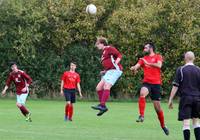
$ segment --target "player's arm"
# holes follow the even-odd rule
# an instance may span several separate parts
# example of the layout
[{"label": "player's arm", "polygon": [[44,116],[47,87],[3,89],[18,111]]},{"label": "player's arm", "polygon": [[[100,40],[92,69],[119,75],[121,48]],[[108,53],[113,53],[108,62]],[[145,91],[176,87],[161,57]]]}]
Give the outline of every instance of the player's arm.
[{"label": "player's arm", "polygon": [[178,87],[177,86],[173,86],[171,91],[168,103],[168,107],[171,109],[173,109],[173,99],[176,94],[178,90]]},{"label": "player's arm", "polygon": [[113,47],[111,51],[112,51],[112,55],[115,56],[116,60],[114,62],[115,64],[119,64],[120,60],[121,62],[122,56],[122,55],[117,49]]},{"label": "player's arm", "polygon": [[136,74],[138,70],[141,66],[138,62],[136,65],[132,66],[131,66],[130,70],[133,71],[134,74]]},{"label": "player's arm", "polygon": [[24,72],[22,73],[23,77],[26,79],[27,85],[26,83],[27,88],[32,82],[32,79],[29,75]]},{"label": "player's arm", "polygon": [[61,80],[60,93],[61,97],[62,96],[64,95],[63,90],[64,81],[62,80]]},{"label": "player's arm", "polygon": [[159,61],[155,63],[150,63],[148,62],[143,58],[140,59],[143,60],[144,64],[154,67],[161,68],[162,66],[162,61]]},{"label": "player's arm", "polygon": [[12,80],[12,77],[13,76],[9,75],[6,81],[6,84],[1,94],[3,96],[5,96],[6,92],[10,85]]},{"label": "player's arm", "polygon": [[6,85],[3,90],[1,94],[2,96],[6,96],[5,95],[8,88],[8,86]]},{"label": "player's arm", "polygon": [[77,87],[80,97],[82,98],[83,97],[81,91],[81,87],[79,82],[77,83]]},{"label": "player's arm", "polygon": [[27,74],[24,72],[22,72],[22,75],[25,80],[26,80],[26,84],[24,88],[23,87],[22,92],[26,92],[27,91],[29,86],[32,82],[32,78]]},{"label": "player's arm", "polygon": [[182,77],[181,76],[180,68],[178,68],[176,72],[175,80],[174,80],[172,89],[170,95],[168,103],[168,107],[171,109],[173,109],[173,99],[177,92],[180,84],[181,82]]}]

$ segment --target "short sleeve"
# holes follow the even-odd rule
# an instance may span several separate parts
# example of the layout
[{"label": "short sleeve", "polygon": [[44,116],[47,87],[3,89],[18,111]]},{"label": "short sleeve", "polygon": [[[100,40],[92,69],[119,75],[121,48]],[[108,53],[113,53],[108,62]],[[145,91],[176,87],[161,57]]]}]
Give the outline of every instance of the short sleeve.
[{"label": "short sleeve", "polygon": [[120,52],[114,47],[110,47],[111,54],[117,58],[122,58],[122,56]]},{"label": "short sleeve", "polygon": [[65,78],[65,74],[64,72],[61,76],[61,80],[63,80],[63,82]]},{"label": "short sleeve", "polygon": [[79,83],[80,83],[81,79],[80,81],[80,75],[78,73],[77,76],[76,82]]},{"label": "short sleeve", "polygon": [[[141,67],[142,66],[144,65],[144,61],[141,59],[139,59],[138,63]],[[143,57],[143,59],[144,59],[144,58]]]},{"label": "short sleeve", "polygon": [[157,61],[159,61],[163,62],[163,57],[161,55],[157,55]]},{"label": "short sleeve", "polygon": [[177,87],[179,87],[180,83],[181,85],[182,78],[181,71],[181,67],[179,67],[176,71],[175,78],[172,84]]}]

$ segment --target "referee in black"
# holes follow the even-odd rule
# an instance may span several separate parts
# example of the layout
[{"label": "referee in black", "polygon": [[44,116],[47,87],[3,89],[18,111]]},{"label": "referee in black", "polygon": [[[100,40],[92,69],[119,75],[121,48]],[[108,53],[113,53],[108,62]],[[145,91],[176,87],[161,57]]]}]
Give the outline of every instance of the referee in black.
[{"label": "referee in black", "polygon": [[200,68],[193,63],[195,58],[194,53],[190,51],[189,51],[185,53],[185,58],[184,56],[185,61],[185,65],[180,67],[176,70],[176,74],[172,89],[171,91],[169,100],[168,105],[170,109],[173,109],[173,99],[177,91],[179,92],[180,97],[179,108],[178,119],[179,121],[183,121],[183,130],[184,140],[190,140],[190,119],[192,119],[193,129],[194,127],[194,132],[196,140],[200,140],[200,130],[199,117],[200,117],[199,113],[200,93]]}]

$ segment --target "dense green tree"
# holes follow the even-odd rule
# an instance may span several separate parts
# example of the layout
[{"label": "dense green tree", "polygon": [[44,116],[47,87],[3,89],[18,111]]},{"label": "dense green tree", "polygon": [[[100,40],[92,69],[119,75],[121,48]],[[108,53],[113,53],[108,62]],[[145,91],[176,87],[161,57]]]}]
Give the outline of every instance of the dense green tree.
[{"label": "dense green tree", "polygon": [[[98,81],[101,68],[100,61],[100,54],[94,45],[97,36],[104,36],[108,38],[109,42],[117,47],[123,54],[123,58],[122,63],[124,67],[124,74],[112,91],[113,97],[120,98],[129,98],[136,95],[139,88],[142,75],[142,72],[134,77],[129,68],[137,62],[138,58],[142,56],[142,45],[147,41],[151,40],[156,44],[158,52],[163,55],[164,59],[163,72],[163,91],[164,95],[169,93],[171,83],[176,67],[184,63],[182,60],[184,52],[190,50],[194,51],[197,56],[196,61],[200,66],[200,59],[199,55],[200,49],[200,15],[199,0],[141,0],[55,0],[4,0],[0,6],[0,54],[1,58],[0,77],[1,82],[5,80],[9,71],[8,62],[14,60],[18,62],[21,68],[31,75],[34,81],[32,87],[32,91],[39,97],[49,96],[52,97],[58,95],[59,89],[60,77],[63,71],[67,69],[70,61],[77,61],[78,65],[78,71],[81,75],[83,91],[88,98],[94,98],[95,92],[95,87]],[[88,3],[94,3],[97,7],[97,15],[89,15],[84,11]],[[2,89],[5,83],[2,82],[0,86]]]}]

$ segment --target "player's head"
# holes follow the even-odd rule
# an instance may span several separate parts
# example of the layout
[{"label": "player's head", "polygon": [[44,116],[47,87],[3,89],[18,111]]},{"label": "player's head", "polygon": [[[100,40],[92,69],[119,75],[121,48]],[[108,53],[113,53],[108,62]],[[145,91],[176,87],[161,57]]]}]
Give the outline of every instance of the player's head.
[{"label": "player's head", "polygon": [[106,38],[102,37],[98,37],[96,42],[95,45],[99,50],[105,49],[103,48],[108,45],[108,42]]},{"label": "player's head", "polygon": [[76,62],[72,61],[70,64],[70,69],[71,71],[75,71],[75,70],[77,66]]},{"label": "player's head", "polygon": [[195,56],[193,52],[191,51],[189,51],[185,53],[185,57],[184,58],[186,63],[190,62],[194,62],[195,58]]},{"label": "player's head", "polygon": [[152,43],[146,43],[144,46],[144,51],[143,49],[144,52],[149,54],[150,53],[155,51],[155,45]]},{"label": "player's head", "polygon": [[18,70],[17,63],[15,62],[10,62],[9,65],[10,63],[10,67],[12,71],[17,72]]}]

